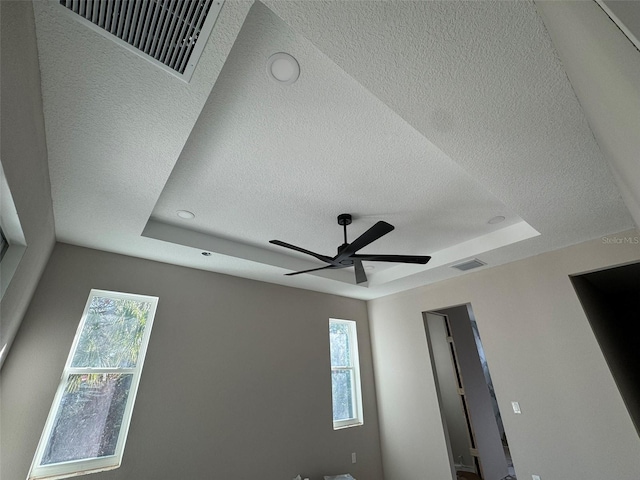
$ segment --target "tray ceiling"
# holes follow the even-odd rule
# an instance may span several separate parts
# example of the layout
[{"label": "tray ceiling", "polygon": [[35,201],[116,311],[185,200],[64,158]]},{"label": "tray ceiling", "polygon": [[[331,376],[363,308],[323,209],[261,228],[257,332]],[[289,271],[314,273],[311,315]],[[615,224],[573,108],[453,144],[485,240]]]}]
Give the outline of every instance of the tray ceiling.
[{"label": "tray ceiling", "polygon": [[[476,257],[492,266],[633,227],[630,218],[532,2],[247,2],[226,0],[190,83],[183,82],[80,24],[51,4],[35,2],[56,231],[60,241],[181,265],[353,297],[368,299],[463,274],[449,266]],[[397,227],[362,253],[433,255],[427,266],[369,264],[369,285],[355,286],[352,272],[341,270],[285,278],[288,271],[321,266],[314,259],[267,244],[275,238],[332,256],[343,239],[335,219],[341,212],[355,215],[348,234],[351,240],[381,219]],[[292,85],[277,84],[266,73],[267,58],[278,51],[292,54],[300,65],[300,78]],[[195,219],[178,218],[177,210],[193,211]],[[497,214],[506,218],[501,224],[488,224]]]}]

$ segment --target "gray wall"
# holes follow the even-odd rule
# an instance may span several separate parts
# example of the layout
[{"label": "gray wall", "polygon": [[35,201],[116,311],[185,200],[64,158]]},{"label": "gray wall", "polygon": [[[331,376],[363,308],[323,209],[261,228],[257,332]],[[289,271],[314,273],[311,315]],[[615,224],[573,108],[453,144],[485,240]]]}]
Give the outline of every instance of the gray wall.
[{"label": "gray wall", "polygon": [[[437,310],[444,306],[471,303],[483,343],[518,478],[529,479],[536,473],[544,480],[574,480],[597,479],[637,480],[640,469],[640,441],[570,280],[569,275],[640,260],[640,245],[631,243],[618,244],[596,239],[588,242],[501,266],[468,273],[456,278],[368,302],[385,477],[390,480],[443,480],[451,477],[446,445],[423,324],[423,312]],[[522,415],[512,414],[510,401],[520,401]],[[640,232],[630,231],[613,236],[639,238]]]},{"label": "gray wall", "polygon": [[[159,303],[121,468],[92,475],[92,479],[194,479],[198,478],[287,480],[299,473],[320,480],[322,475],[350,472],[358,479],[382,480],[382,470],[366,302],[180,267],[57,243],[1,374],[2,430],[0,445],[0,477],[4,480],[23,480],[26,476],[58,382],[90,289],[95,288],[159,296]],[[333,431],[332,418],[328,325],[330,316],[357,321],[364,405],[364,426]],[[351,465],[351,452],[357,452],[358,463]]]},{"label": "gray wall", "polygon": [[636,0],[605,0],[601,2],[612,11],[612,13],[617,17],[618,21],[621,21],[629,32],[638,40],[640,40],[640,7]]},{"label": "gray wall", "polygon": [[[0,59],[1,63],[0,74],[0,158],[27,243],[27,249],[0,304],[0,349],[12,341],[54,245],[55,239],[53,210],[51,196],[40,85],[40,76],[32,1],[1,1],[0,6]],[[4,359],[0,357],[0,367]]]}]

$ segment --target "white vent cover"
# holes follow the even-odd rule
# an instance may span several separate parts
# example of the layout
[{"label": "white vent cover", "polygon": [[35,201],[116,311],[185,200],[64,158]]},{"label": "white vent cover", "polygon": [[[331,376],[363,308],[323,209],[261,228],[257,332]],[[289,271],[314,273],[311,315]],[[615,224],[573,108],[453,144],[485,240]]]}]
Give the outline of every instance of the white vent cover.
[{"label": "white vent cover", "polygon": [[75,12],[77,18],[91,28],[185,80],[189,81],[225,0],[60,0],[60,4],[66,11]]},{"label": "white vent cover", "polygon": [[462,271],[465,271],[476,268],[477,268],[487,264],[477,259],[472,259],[474,260],[467,261],[454,265],[452,265],[452,268],[455,268]]}]

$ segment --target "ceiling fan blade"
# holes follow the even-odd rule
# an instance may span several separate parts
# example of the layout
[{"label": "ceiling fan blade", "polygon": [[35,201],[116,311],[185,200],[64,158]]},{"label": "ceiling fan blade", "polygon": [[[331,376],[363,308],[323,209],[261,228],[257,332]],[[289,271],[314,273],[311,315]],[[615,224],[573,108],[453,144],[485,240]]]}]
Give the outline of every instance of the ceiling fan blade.
[{"label": "ceiling fan blade", "polygon": [[307,270],[294,272],[285,274],[287,276],[291,276],[300,274],[305,273],[307,273],[320,270],[342,268],[337,266],[332,265],[328,265],[328,266],[321,267]]},{"label": "ceiling fan blade", "polygon": [[270,240],[269,243],[283,247],[287,248],[303,253],[310,255],[318,259],[327,263],[334,263],[334,261],[331,257],[319,254],[284,242],[277,240]]},{"label": "ceiling fan blade", "polygon": [[395,229],[391,224],[383,221],[379,221],[355,240],[349,244],[341,253],[336,256],[333,260],[338,262],[353,255],[354,253]]},{"label": "ceiling fan blade", "polygon": [[386,255],[364,254],[361,255],[355,254],[350,256],[352,257],[350,258],[367,261],[386,262],[409,263],[421,264],[425,264],[432,258],[429,256],[422,256],[400,255]]},{"label": "ceiling fan blade", "polygon": [[354,260],[356,283],[359,284],[364,283],[368,281],[364,268],[361,261],[359,260]]}]

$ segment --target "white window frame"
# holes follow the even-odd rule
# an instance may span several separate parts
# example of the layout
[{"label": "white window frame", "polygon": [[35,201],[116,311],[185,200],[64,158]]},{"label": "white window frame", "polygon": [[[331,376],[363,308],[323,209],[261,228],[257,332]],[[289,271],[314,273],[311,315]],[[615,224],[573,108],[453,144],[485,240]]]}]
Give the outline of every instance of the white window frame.
[{"label": "white window frame", "polygon": [[[352,388],[351,397],[356,417],[342,420],[333,420],[333,426],[334,430],[363,425],[364,421],[363,416],[362,391],[361,391],[360,368],[356,322],[351,320],[329,318],[329,326],[334,323],[339,324],[343,324],[348,326],[348,337],[350,352],[351,365],[337,366],[331,365],[332,379],[333,384],[333,371],[350,371],[352,378]],[[331,341],[329,346],[331,350]]]},{"label": "white window frame", "polygon": [[[158,297],[92,289],[88,299],[71,347],[48,417],[31,466],[27,480],[51,480],[115,469],[119,467],[121,463],[131,418],[153,322],[157,306]],[[76,460],[44,465],[40,465],[51,434],[59,407],[71,374],[90,374],[103,373],[116,374],[120,373],[133,375],[116,445],[114,455],[95,458]],[[117,300],[122,299],[151,303],[150,308],[135,368],[83,368],[71,366],[81,334],[87,319],[89,308],[94,297],[106,297]]]},{"label": "white window frame", "polygon": [[[17,270],[23,256],[26,251],[27,245],[20,221],[10,189],[0,159],[0,225],[8,245],[8,247],[1,259],[0,276],[0,300],[3,298]],[[7,334],[14,327],[13,322],[0,323],[0,369],[8,352],[8,343]]]},{"label": "white window frame", "polygon": [[26,241],[14,202],[13,197],[0,161],[0,224],[8,246],[1,260],[2,266],[0,270],[0,299],[3,297],[11,281],[26,250]]}]

